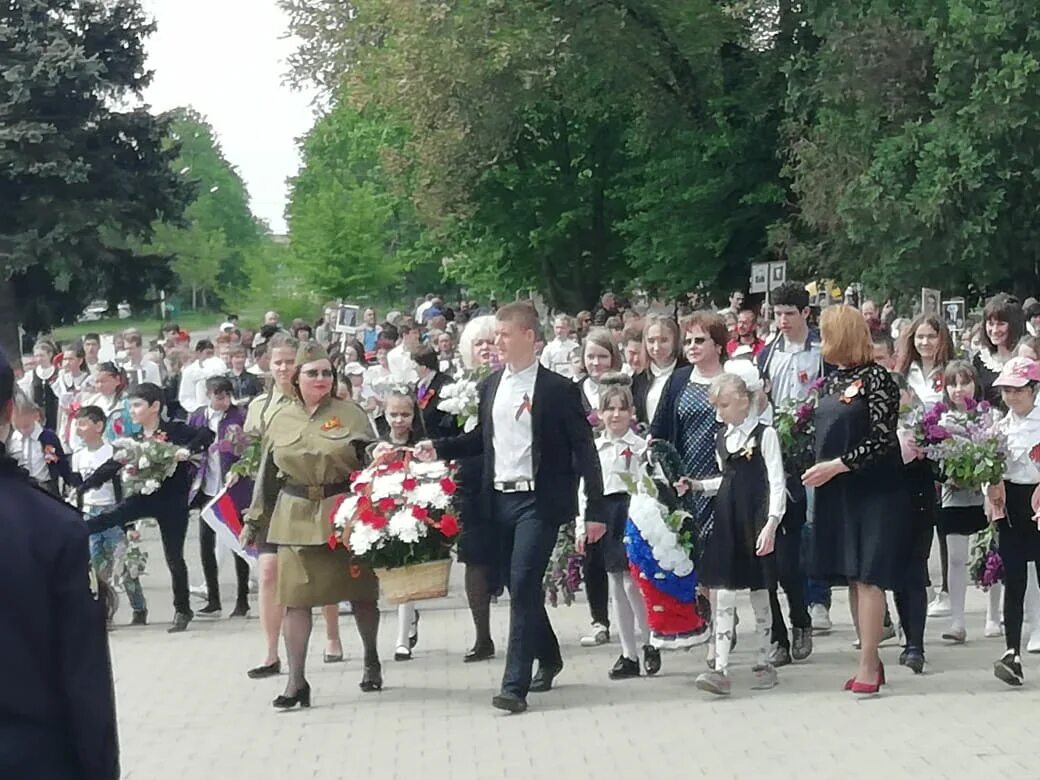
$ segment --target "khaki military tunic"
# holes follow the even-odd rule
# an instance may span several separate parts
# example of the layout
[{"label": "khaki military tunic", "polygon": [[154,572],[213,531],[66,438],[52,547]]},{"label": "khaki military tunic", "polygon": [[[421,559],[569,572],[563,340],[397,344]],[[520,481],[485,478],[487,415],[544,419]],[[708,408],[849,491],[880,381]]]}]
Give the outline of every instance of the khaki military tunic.
[{"label": "khaki military tunic", "polygon": [[[264,434],[264,455],[254,494],[254,505],[250,510],[250,519],[267,530],[267,541],[278,546],[278,600],[285,606],[313,606],[331,604],[344,600],[376,600],[379,584],[371,569],[355,560],[345,548],[329,549],[328,539],[332,530],[330,516],[339,495],[348,492],[350,475],[362,467],[361,454],[371,438],[367,415],[352,401],[328,398],[311,415],[296,401],[282,407],[272,418]],[[271,494],[277,494],[272,507],[269,501]]]},{"label": "khaki military tunic", "polygon": [[[277,387],[273,387],[268,391],[258,396],[249,403],[243,429],[245,434],[251,438],[262,438],[271,421],[279,411],[294,403],[294,398],[281,392]],[[276,548],[267,541],[267,526],[264,524],[259,527],[255,542],[259,553],[264,554],[274,553]],[[273,507],[277,497],[277,481],[270,480],[267,487],[266,502],[268,506]],[[258,495],[254,490],[253,502],[247,515],[259,516],[261,509],[257,503]]]}]

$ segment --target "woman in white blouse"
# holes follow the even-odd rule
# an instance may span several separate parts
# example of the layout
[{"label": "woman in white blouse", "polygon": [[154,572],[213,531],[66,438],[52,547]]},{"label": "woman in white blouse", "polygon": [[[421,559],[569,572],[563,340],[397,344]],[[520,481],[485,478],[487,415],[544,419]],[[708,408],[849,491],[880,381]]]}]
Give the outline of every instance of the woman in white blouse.
[{"label": "woman in white blouse", "polygon": [[945,324],[934,315],[921,315],[915,319],[903,334],[896,364],[896,372],[905,376],[909,386],[927,409],[943,400],[943,367],[954,358],[954,348],[951,336]]},{"label": "woman in white blouse", "polygon": [[643,333],[643,339],[649,359],[648,368],[633,377],[632,391],[635,402],[637,421],[649,426],[652,421],[669,380],[681,360],[680,353],[680,337],[678,325],[672,318],[655,315],[647,318]]}]

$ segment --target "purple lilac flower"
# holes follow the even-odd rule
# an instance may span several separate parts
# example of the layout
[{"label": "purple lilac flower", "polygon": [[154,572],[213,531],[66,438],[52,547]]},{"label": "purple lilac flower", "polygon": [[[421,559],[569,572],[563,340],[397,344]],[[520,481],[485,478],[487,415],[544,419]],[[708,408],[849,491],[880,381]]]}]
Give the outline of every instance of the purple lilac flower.
[{"label": "purple lilac flower", "polygon": [[1003,581],[1004,575],[1002,561],[998,552],[991,550],[987,555],[985,564],[985,568],[982,575],[982,585],[985,587],[990,587]]},{"label": "purple lilac flower", "polygon": [[581,586],[581,557],[577,555],[572,555],[567,560],[566,583],[569,590],[575,593],[579,591]]}]

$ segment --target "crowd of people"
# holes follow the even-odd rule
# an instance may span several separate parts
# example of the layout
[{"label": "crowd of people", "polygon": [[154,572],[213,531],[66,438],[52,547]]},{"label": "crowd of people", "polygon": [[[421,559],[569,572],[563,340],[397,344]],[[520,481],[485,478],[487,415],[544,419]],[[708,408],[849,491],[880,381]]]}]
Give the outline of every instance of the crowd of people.
[{"label": "crowd of people", "polygon": [[[996,523],[1004,583],[991,586],[983,635],[1006,638],[994,674],[1009,685],[1023,684],[1022,652],[1040,652],[1040,586],[1026,569],[1040,559],[1040,532],[1033,518],[1040,475],[1040,412],[1034,407],[1040,379],[1040,303],[997,294],[957,333],[934,312],[901,319],[890,304],[811,306],[805,286],[790,281],[771,291],[768,313],[735,291],[724,308],[630,304],[607,292],[593,311],[547,313],[531,302],[450,307],[431,294],[406,313],[364,309],[356,326],[343,327],[334,305],[315,322],[282,323],[274,311],[253,331],[230,315],[213,338],[195,338],[170,323],[154,342],[132,329],[105,341],[96,333],[62,345],[41,338],[19,376],[5,449],[40,487],[77,505],[88,522],[92,563],[99,579],[125,591],[133,625],[147,624],[148,612],[137,573],[120,568],[120,559],[146,517],[156,520],[173,589],[173,633],[185,631],[193,619],[223,614],[218,575],[222,543],[200,515],[199,552],[205,585],[191,589],[183,550],[190,519],[227,491],[245,516],[241,542],[257,551],[255,566],[236,554],[235,618],[250,612],[250,579],[255,579],[264,643],[262,662],[247,671],[252,680],[281,674],[280,638],[285,637],[289,677],[275,707],[310,706],[305,660],[315,606],[325,610],[327,664],[343,660],[338,615],[352,612],[364,647],[363,691],[380,691],[378,583],[372,569],[327,543],[329,512],[357,469],[401,450],[458,463],[461,536],[457,549],[476,636],[465,662],[495,658],[489,616],[496,594],[510,590],[510,634],[503,685],[493,704],[512,713],[526,710],[528,692],[549,690],[564,664],[544,603],[542,579],[563,527],[574,528],[590,622],[582,647],[621,641],[611,680],[656,674],[662,663],[624,540],[630,496],[640,476],[662,477],[652,444],[665,442],[677,453],[681,474],[667,486],[687,511],[703,613],[711,627],[686,643],[706,643],[708,667],[696,684],[710,694],[730,694],[729,660],[738,630],[737,593],[748,590],[754,621],[754,688],[772,688],[779,668],[811,658],[814,637],[831,631],[831,588],[848,586],[860,657],[846,690],[872,696],[887,682],[878,647],[900,631],[903,648],[898,662],[918,674],[925,668],[925,620],[949,618],[943,641],[966,642],[965,599],[971,538]],[[1003,483],[972,491],[943,478],[909,435],[908,410],[926,411],[938,403],[963,409],[985,399],[994,409],[1010,449]],[[128,438],[176,445],[176,466],[154,492],[125,496],[113,444]],[[806,463],[785,454],[772,424],[775,410],[811,400],[815,439]],[[481,379],[478,422],[466,433],[440,403],[445,387],[464,377]],[[418,644],[419,611],[406,603],[399,608],[394,660],[409,661]],[[927,561],[937,539],[942,580],[932,592]],[[252,441],[261,453],[253,469],[240,469]],[[192,609],[193,589],[206,605]]]}]

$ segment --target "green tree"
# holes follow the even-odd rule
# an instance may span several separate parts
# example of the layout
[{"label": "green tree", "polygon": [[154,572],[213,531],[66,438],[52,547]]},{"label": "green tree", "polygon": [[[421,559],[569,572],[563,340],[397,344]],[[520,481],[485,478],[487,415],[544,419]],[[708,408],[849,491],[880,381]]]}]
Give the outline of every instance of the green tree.
[{"label": "green tree", "polygon": [[292,181],[292,193],[287,213],[291,237],[289,261],[298,280],[325,298],[384,297],[409,293],[409,276],[417,269],[440,263],[424,240],[424,230],[407,195],[409,173],[400,153],[408,134],[404,126],[372,111],[361,112],[340,101],[320,120],[301,143],[303,163],[300,173]]},{"label": "green tree", "polygon": [[31,333],[74,318],[92,298],[142,304],[155,289],[169,283],[168,258],[152,253],[135,254],[134,240],[148,240],[154,220],[176,221],[190,196],[190,185],[170,169],[178,149],[168,143],[168,122],[141,109],[121,110],[148,85],[151,75],[144,67],[143,39],[154,29],[136,0],[114,0],[104,3],[75,0],[9,0],[0,11],[0,243],[0,301],[9,300],[14,306],[0,306],[0,344],[12,353],[18,348],[13,326],[20,321]]},{"label": "green tree", "polygon": [[803,53],[793,67],[788,129],[789,167],[802,209],[787,236],[800,262],[809,267],[897,292],[924,286],[963,291],[971,285],[1036,292],[1040,229],[1035,216],[1040,197],[1040,100],[1034,87],[1040,73],[1039,6],[1029,2],[968,2],[964,0],[917,0],[913,2],[845,2],[807,2],[808,19],[819,50]]}]

